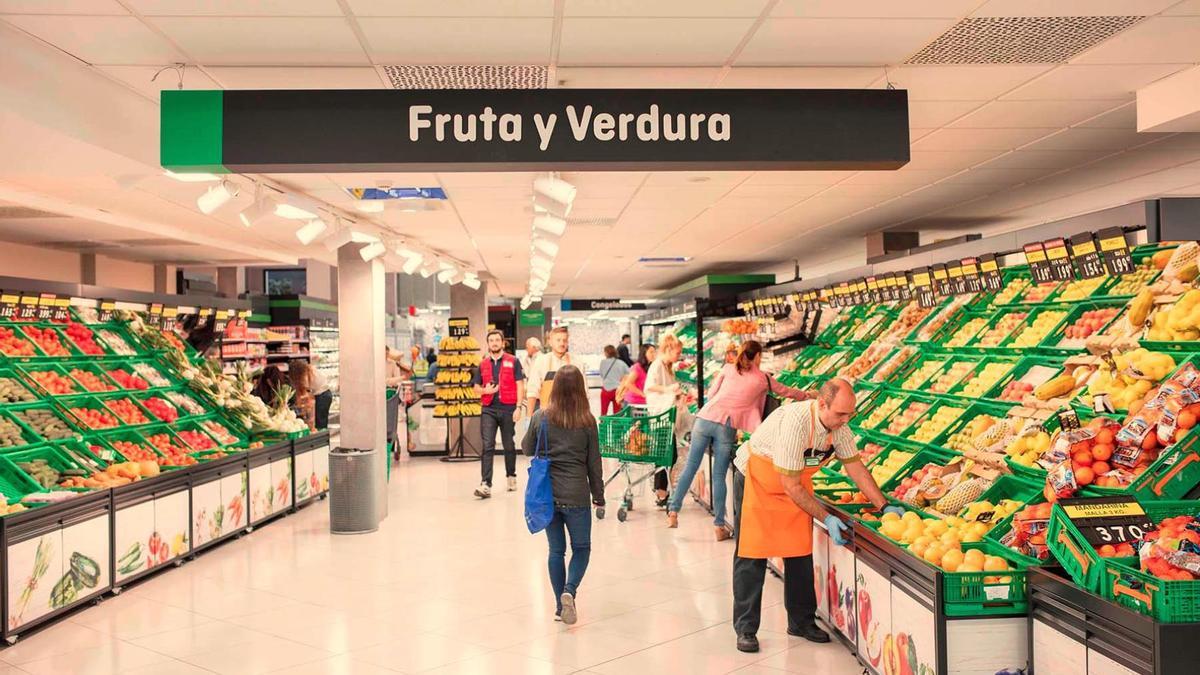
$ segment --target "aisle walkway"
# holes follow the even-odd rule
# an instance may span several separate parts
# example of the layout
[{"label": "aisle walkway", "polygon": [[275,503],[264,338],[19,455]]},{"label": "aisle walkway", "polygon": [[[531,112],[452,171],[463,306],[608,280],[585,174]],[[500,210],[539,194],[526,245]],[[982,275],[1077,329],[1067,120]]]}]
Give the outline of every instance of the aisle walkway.
[{"label": "aisle walkway", "polygon": [[592,562],[579,595],[580,623],[570,629],[552,621],[553,604],[545,575],[545,540],[524,530],[521,494],[501,492],[483,504],[470,495],[479,478],[477,465],[454,465],[425,459],[407,461],[392,471],[391,514],[377,534],[339,538],[329,535],[326,502],[314,505],[126,591],[0,652],[0,673],[141,673],[159,675],[203,673],[516,673],[764,673],[799,672],[838,675],[862,672],[841,645],[813,645],[786,635],[779,580],[769,579],[761,654],[738,654],[729,621],[731,542],[712,542],[710,520],[692,503],[684,510],[680,530],[665,530],[659,512],[635,511],[624,525],[611,518],[594,526]]}]

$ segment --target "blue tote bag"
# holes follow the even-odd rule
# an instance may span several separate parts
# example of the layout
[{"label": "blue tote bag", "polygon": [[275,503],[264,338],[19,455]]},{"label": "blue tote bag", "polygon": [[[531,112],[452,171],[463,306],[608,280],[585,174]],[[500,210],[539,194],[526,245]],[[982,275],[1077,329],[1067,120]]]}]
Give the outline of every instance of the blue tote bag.
[{"label": "blue tote bag", "polygon": [[525,519],[530,533],[535,534],[545,529],[549,524],[554,514],[554,503],[549,472],[551,463],[548,454],[547,422],[544,415],[539,429],[535,449],[535,453],[530,463],[525,498]]}]

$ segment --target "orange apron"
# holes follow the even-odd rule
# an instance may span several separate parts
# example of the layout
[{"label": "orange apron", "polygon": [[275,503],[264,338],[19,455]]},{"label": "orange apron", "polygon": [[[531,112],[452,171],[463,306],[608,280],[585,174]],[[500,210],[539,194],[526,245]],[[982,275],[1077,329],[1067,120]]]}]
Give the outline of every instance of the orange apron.
[{"label": "orange apron", "polygon": [[[741,514],[737,555],[742,558],[761,559],[776,557],[790,558],[811,555],[813,523],[811,516],[793,502],[784,490],[781,477],[771,458],[755,454],[751,451],[747,472]],[[812,477],[819,469],[819,462],[809,467],[811,448],[805,453],[806,465],[799,476],[805,489],[813,490]],[[813,424],[811,438],[815,438],[815,414]]]}]

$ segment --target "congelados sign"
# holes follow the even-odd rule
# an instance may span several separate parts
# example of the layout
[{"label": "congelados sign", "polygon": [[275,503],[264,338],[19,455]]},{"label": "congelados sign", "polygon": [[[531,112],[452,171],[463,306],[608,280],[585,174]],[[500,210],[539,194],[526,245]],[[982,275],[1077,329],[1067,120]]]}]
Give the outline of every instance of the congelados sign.
[{"label": "congelados sign", "polygon": [[430,170],[768,170],[897,169],[909,160],[907,93],[901,90],[682,90],[551,89],[545,90],[170,91],[162,92],[161,160],[164,167],[177,171],[302,172]]}]

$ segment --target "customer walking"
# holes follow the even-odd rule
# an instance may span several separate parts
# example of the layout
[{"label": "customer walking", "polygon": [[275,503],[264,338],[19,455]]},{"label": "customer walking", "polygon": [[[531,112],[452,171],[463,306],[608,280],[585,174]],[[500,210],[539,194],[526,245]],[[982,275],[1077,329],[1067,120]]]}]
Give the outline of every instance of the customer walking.
[{"label": "customer walking", "polygon": [[765,420],[736,453],[734,479],[735,527],[737,534],[733,573],[734,610],[733,623],[737,636],[737,650],[756,653],[760,647],[756,636],[760,623],[763,586],[768,558],[782,557],[784,565],[784,602],[788,617],[788,634],[819,643],[829,642],[829,636],[815,624],[816,601],[812,560],[813,519],[823,519],[831,541],[844,546],[844,522],[826,510],[813,493],[812,476],[830,456],[836,454],[847,474],[876,509],[903,511],[890,505],[858,455],[853,435],[846,424],[854,415],[856,404],[854,390],[846,380],[834,379],[823,384],[815,400],[784,406]]},{"label": "customer walking", "polygon": [[633,366],[623,383],[624,392],[623,403],[627,405],[646,406],[646,400],[644,388],[649,368],[657,356],[657,347],[653,344],[645,343],[641,345],[638,360]]},{"label": "customer walking", "polygon": [[315,398],[313,391],[314,372],[308,362],[300,359],[293,359],[288,364],[288,378],[293,391],[293,395],[290,404],[297,416],[307,424],[310,431],[315,429]]},{"label": "customer walking", "polygon": [[782,385],[761,370],[762,344],[751,339],[741,346],[734,363],[724,365],[708,393],[709,399],[697,415],[692,428],[690,447],[675,490],[668,506],[668,527],[678,527],[678,517],[685,495],[695,476],[709,447],[713,451],[711,496],[716,540],[721,541],[730,538],[725,519],[727,485],[726,481],[737,431],[754,432],[761,422],[768,390],[799,402],[813,397],[807,392]]},{"label": "customer walking", "polygon": [[601,395],[601,415],[608,415],[610,407],[613,414],[619,412],[622,404],[617,399],[617,392],[626,375],[630,372],[629,367],[618,355],[618,351],[613,345],[605,345],[604,350],[605,357],[601,362],[599,368],[602,382]]},{"label": "customer walking", "polygon": [[[604,506],[604,491],[596,420],[590,411],[583,373],[573,365],[563,365],[558,370],[545,408],[534,413],[522,443],[524,454],[531,457],[536,451],[539,435],[544,435],[543,443],[550,461],[549,473],[555,510],[546,531],[549,547],[548,570],[551,586],[556,599],[556,619],[569,625],[577,622],[576,596],[590,560],[591,505]],[[566,565],[567,534],[570,538],[571,562]]]},{"label": "customer walking", "polygon": [[[648,415],[658,415],[676,406],[682,397],[682,388],[675,376],[675,364],[682,355],[682,342],[674,335],[669,333],[664,335],[658,347],[657,356],[651,364],[646,376],[644,389],[646,405]],[[669,474],[676,461],[677,452],[673,447],[670,467],[658,467],[654,479],[654,487],[657,497],[657,506],[666,507],[670,483]]]},{"label": "customer walking", "polygon": [[480,423],[482,438],[481,466],[482,482],[474,492],[475,496],[485,500],[491,496],[496,435],[499,428],[503,447],[508,492],[515,491],[517,486],[516,469],[516,449],[514,439],[515,420],[519,420],[526,406],[524,401],[525,383],[524,373],[516,357],[503,350],[505,340],[502,332],[497,329],[487,332],[486,341],[488,353],[478,368],[473,369],[471,384],[475,393],[481,400],[481,412]]},{"label": "customer walking", "polygon": [[631,356],[631,336],[628,334],[624,334],[621,339],[620,343],[617,348],[617,358],[619,359],[629,367],[632,367],[633,363]]},{"label": "customer walking", "polygon": [[572,363],[569,347],[569,334],[566,326],[558,326],[550,331],[547,340],[551,352],[539,355],[533,362],[528,373],[528,384],[526,388],[527,406],[528,411],[536,410],[539,404],[543,407],[548,403],[552,386],[557,372],[561,367]]}]

